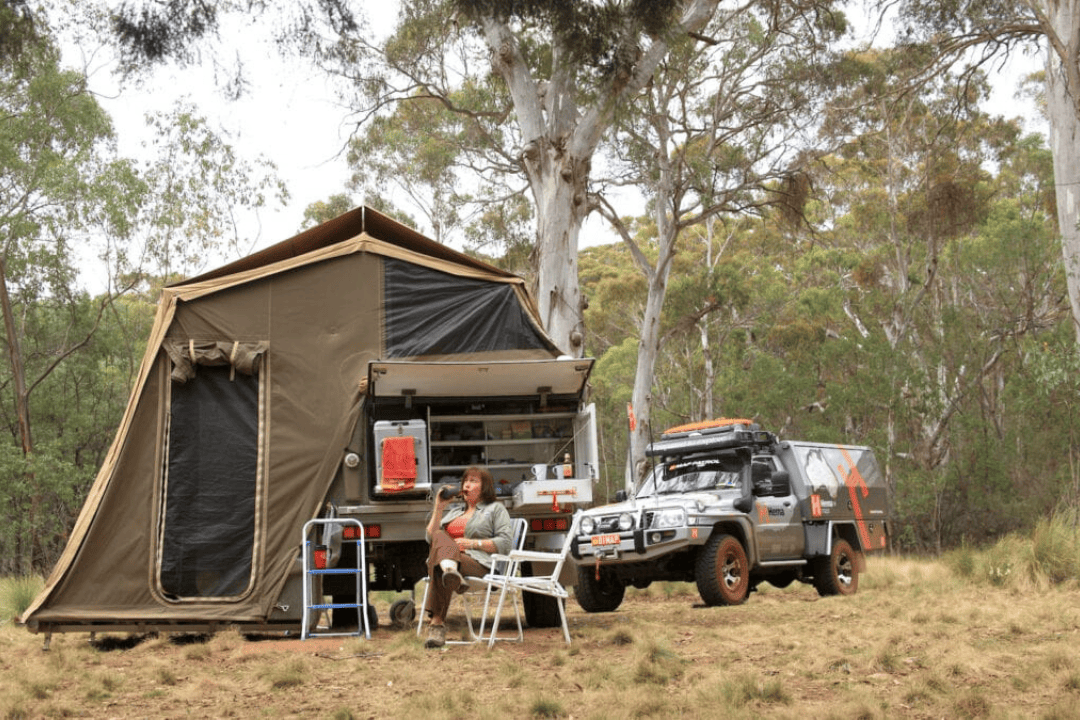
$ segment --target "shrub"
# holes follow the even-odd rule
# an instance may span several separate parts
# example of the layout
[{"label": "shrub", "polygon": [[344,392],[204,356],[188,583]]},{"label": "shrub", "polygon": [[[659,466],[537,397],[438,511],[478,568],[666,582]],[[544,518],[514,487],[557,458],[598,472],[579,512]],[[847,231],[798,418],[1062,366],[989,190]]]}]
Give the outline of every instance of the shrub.
[{"label": "shrub", "polygon": [[1031,544],[1032,570],[1039,580],[1044,580],[1052,585],[1062,584],[1075,577],[1080,569],[1080,542],[1078,542],[1078,530],[1069,519],[1059,515],[1039,521],[1033,532]]},{"label": "shrub", "polygon": [[14,623],[30,605],[44,586],[43,580],[37,576],[22,576],[18,577],[0,579],[0,625],[8,623]]}]

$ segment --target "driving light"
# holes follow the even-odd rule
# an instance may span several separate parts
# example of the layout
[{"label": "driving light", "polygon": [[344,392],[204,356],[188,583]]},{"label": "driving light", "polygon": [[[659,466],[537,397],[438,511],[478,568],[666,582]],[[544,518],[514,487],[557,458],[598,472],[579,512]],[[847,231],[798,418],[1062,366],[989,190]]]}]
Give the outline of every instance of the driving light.
[{"label": "driving light", "polygon": [[634,527],[633,517],[628,513],[624,513],[619,516],[618,525],[620,531],[625,532],[630,530]]},{"label": "driving light", "polygon": [[580,524],[580,533],[587,535],[592,535],[595,529],[595,522],[593,518],[585,516],[587,517],[582,518]]}]

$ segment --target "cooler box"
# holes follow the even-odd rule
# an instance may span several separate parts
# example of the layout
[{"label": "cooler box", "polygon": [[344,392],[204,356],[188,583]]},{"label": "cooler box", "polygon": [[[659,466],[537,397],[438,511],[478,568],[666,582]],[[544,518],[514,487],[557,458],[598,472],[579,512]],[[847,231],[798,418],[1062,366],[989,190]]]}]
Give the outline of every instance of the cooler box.
[{"label": "cooler box", "polygon": [[377,421],[374,428],[374,451],[376,482],[374,491],[378,494],[392,494],[416,491],[427,492],[430,488],[429,452],[426,423],[422,420]]},{"label": "cooler box", "polygon": [[592,502],[592,481],[588,478],[568,478],[564,479],[536,480],[522,481],[514,487],[512,508],[517,509],[529,508],[554,510],[568,504],[580,505]]}]

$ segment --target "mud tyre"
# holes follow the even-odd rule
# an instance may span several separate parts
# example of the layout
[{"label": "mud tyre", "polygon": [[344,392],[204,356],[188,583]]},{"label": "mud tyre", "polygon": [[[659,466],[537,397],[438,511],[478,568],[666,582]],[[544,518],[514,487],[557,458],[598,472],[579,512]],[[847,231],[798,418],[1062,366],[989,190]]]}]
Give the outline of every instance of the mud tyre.
[{"label": "mud tyre", "polygon": [[738,605],[744,602],[748,594],[750,586],[749,575],[749,565],[745,550],[737,538],[727,534],[714,534],[704,545],[696,561],[695,572],[696,583],[700,596],[706,605]]},{"label": "mud tyre", "polygon": [[609,612],[616,610],[623,600],[625,593],[625,585],[610,571],[601,569],[599,580],[597,580],[595,567],[589,566],[577,566],[577,580],[574,590],[575,598],[579,606],[588,613]]},{"label": "mud tyre", "polygon": [[831,554],[827,557],[818,558],[815,562],[814,571],[814,585],[820,596],[842,595],[847,596],[855,594],[858,588],[859,572],[859,559],[849,543],[842,539],[837,539],[833,545]]}]

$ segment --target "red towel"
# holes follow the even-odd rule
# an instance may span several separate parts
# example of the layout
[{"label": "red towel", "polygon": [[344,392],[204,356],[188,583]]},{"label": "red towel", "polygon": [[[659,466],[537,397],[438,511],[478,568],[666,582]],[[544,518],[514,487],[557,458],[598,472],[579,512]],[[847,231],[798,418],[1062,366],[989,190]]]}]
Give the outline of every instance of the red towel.
[{"label": "red towel", "polygon": [[417,464],[414,449],[414,439],[410,436],[399,436],[382,439],[382,486],[384,491],[398,491],[414,487],[417,474]]}]

